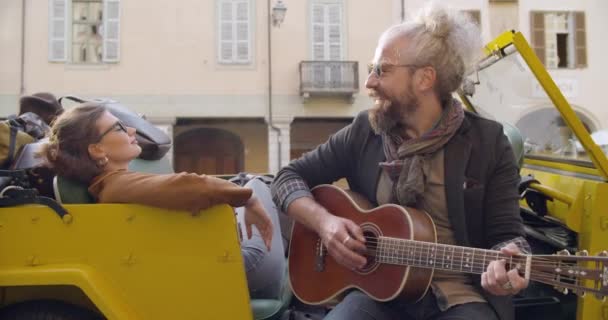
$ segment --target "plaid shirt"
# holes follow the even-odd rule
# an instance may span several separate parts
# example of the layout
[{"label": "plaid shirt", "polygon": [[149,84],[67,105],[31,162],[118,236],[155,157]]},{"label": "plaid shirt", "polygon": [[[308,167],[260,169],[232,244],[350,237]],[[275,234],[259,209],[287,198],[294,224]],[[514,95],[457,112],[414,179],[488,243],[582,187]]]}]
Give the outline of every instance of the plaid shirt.
[{"label": "plaid shirt", "polygon": [[278,186],[273,195],[273,199],[276,204],[280,207],[283,212],[286,212],[290,204],[295,200],[302,197],[306,197],[313,198],[312,194],[310,191],[310,189],[304,180],[300,178],[292,177],[284,183]]}]

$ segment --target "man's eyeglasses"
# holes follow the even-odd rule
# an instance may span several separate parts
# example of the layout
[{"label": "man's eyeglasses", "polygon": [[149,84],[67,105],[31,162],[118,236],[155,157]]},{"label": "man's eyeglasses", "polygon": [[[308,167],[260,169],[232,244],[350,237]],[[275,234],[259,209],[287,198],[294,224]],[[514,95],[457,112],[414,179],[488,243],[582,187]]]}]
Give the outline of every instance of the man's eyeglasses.
[{"label": "man's eyeglasses", "polygon": [[374,73],[377,77],[381,77],[383,73],[387,70],[391,68],[403,67],[412,68],[417,68],[417,66],[413,64],[398,64],[378,63],[369,63],[368,66],[368,75]]},{"label": "man's eyeglasses", "polygon": [[127,128],[121,121],[118,121],[108,129],[101,134],[98,140],[99,141],[101,141],[103,138],[105,136],[111,132],[115,132],[123,131],[126,133],[128,133]]}]

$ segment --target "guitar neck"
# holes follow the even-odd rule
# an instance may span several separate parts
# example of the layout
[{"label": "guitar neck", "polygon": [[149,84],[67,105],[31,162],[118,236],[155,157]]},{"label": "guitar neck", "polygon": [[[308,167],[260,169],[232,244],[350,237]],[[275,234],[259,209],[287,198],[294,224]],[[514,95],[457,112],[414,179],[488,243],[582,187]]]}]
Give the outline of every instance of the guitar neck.
[{"label": "guitar neck", "polygon": [[604,251],[598,256],[588,256],[585,251],[576,256],[570,256],[568,252],[564,250],[555,255],[521,255],[511,256],[504,254],[499,251],[403,239],[386,237],[380,237],[368,243],[370,255],[379,263],[426,268],[473,274],[481,274],[485,272],[490,262],[497,260],[505,260],[505,266],[507,270],[517,269],[519,274],[527,279],[551,285],[562,290],[566,293],[570,290],[579,295],[590,292],[603,299],[608,293],[608,254]]},{"label": "guitar neck", "polygon": [[379,237],[377,244],[372,252],[376,260],[380,263],[392,264],[425,268],[430,268],[465,273],[480,274],[486,271],[488,264],[492,261],[502,259],[506,260],[507,267],[511,269],[515,268],[525,275],[530,269],[530,256],[509,256],[504,254],[499,251],[451,245],[385,237]]}]

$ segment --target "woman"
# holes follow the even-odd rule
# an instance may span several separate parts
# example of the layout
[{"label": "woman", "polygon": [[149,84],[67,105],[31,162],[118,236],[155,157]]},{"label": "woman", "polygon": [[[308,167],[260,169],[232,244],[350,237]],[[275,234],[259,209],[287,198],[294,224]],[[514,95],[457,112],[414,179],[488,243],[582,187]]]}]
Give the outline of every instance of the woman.
[{"label": "woman", "polygon": [[[282,242],[272,241],[273,237],[281,239],[276,211],[264,206],[260,200],[253,194],[252,189],[238,186],[225,180],[209,176],[183,172],[163,175],[132,172],[128,170],[129,162],[137,157],[142,151],[135,138],[135,129],[124,125],[101,105],[89,102],[65,112],[54,121],[49,141],[42,153],[48,163],[59,175],[86,183],[89,187],[89,191],[100,203],[135,203],[174,210],[188,211],[196,214],[200,211],[218,204],[226,203],[234,207],[244,206],[244,210],[238,210],[239,219],[245,226],[249,238],[241,244],[249,283],[253,281],[252,277],[265,279],[259,287],[249,289],[253,298],[275,298],[279,290],[276,284],[281,282],[284,273],[275,271],[284,267]],[[275,228],[266,210],[272,210]],[[255,225],[259,233],[252,232],[251,225]],[[267,264],[264,260],[272,261],[272,267]],[[271,251],[271,245],[275,244],[275,249]]]}]

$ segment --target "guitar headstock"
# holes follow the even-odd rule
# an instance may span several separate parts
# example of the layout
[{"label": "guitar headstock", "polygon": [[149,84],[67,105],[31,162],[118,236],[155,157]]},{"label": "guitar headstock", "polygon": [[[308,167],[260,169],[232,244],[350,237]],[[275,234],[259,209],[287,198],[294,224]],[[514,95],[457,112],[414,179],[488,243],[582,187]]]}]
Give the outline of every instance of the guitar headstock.
[{"label": "guitar headstock", "polygon": [[603,300],[601,301],[606,301],[606,296],[608,296],[608,251],[604,250],[598,255],[604,258],[604,260],[602,264],[602,269],[601,274],[599,277],[601,280],[600,289],[600,293],[595,295],[597,298]]},{"label": "guitar headstock", "polygon": [[587,292],[592,293],[600,300],[605,300],[608,295],[608,252],[604,251],[594,256],[590,256],[586,250],[578,251],[576,255],[572,255],[566,250],[562,250],[553,255],[536,255],[532,257],[531,274],[529,279],[552,285],[558,290],[566,294],[570,291],[579,296],[584,296]]}]

